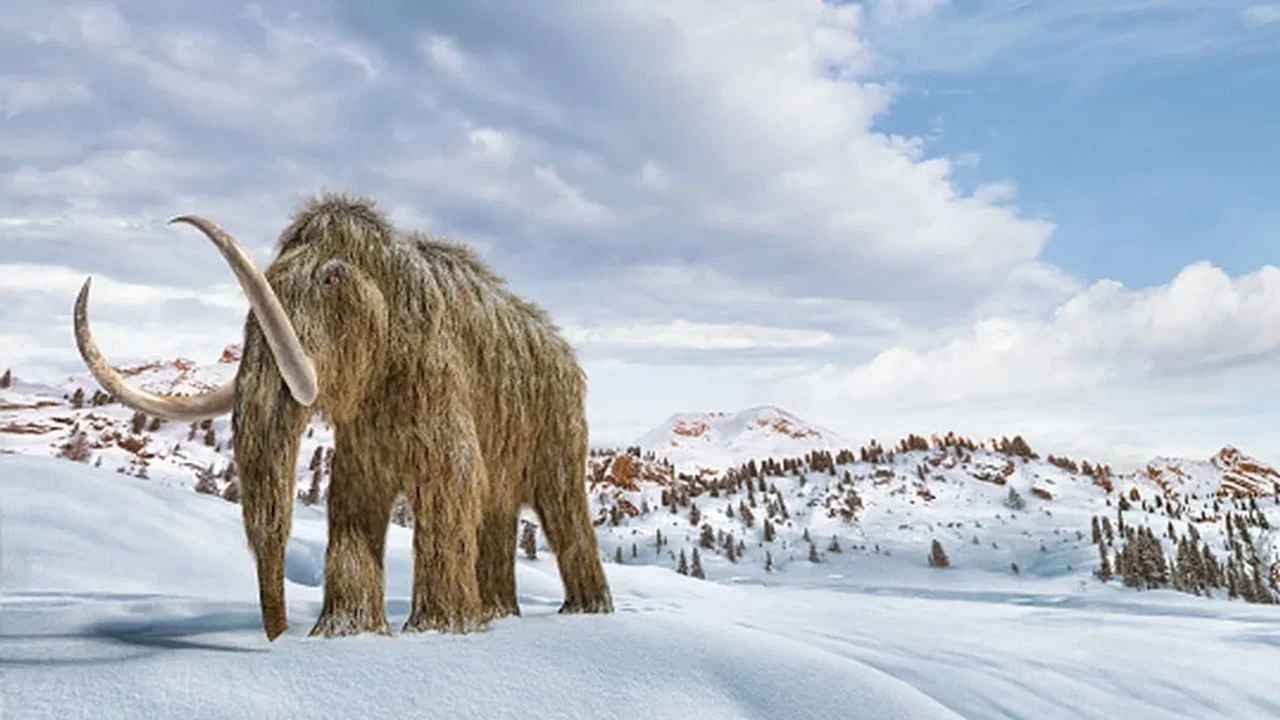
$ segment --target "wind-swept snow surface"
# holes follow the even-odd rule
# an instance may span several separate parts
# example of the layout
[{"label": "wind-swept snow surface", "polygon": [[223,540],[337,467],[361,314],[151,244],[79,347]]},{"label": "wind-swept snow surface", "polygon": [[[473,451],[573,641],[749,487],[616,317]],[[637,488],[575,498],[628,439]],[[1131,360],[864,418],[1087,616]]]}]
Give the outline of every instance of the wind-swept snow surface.
[{"label": "wind-swept snow surface", "polygon": [[[519,561],[519,592],[525,616],[496,622],[489,632],[465,637],[431,634],[325,640],[305,637],[319,609],[325,519],[317,508],[298,507],[288,563],[291,630],[272,645],[260,630],[252,560],[245,546],[237,506],[219,499],[57,459],[16,455],[0,457],[0,567],[3,571],[0,641],[0,715],[6,718],[648,718],[1037,718],[1280,718],[1280,609],[1161,592],[1133,593],[1095,586],[1071,594],[1029,577],[1017,589],[985,590],[959,567],[936,572],[931,584],[896,587],[882,571],[857,580],[858,562],[844,564],[841,577],[826,577],[817,565],[791,583],[788,571],[727,583],[698,581],[655,566],[608,565],[619,613],[609,616],[559,616],[560,589],[551,556]],[[408,530],[392,526],[389,539],[388,598],[393,628],[406,617],[410,574]]]}]

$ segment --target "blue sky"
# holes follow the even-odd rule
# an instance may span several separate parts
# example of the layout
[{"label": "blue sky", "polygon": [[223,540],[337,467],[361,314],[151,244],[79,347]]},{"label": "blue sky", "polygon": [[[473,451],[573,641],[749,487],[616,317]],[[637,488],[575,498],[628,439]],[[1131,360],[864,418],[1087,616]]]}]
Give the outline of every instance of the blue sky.
[{"label": "blue sky", "polygon": [[[1021,208],[1052,218],[1058,229],[1040,257],[1074,274],[1091,279],[1110,277],[1130,285],[1160,284],[1190,262],[1210,260],[1232,273],[1243,273],[1273,260],[1280,222],[1275,206],[1280,173],[1280,148],[1275,124],[1280,108],[1280,21],[1251,22],[1249,8],[1262,17],[1262,3],[1128,3],[1130,14],[1084,23],[1078,33],[1102,37],[1125,34],[1131,39],[1089,58],[1075,46],[1037,46],[1034,19],[1021,20],[1028,35],[1017,52],[967,64],[956,72],[928,64],[928,71],[906,71],[894,76],[907,88],[882,125],[894,131],[936,136],[931,149],[946,154],[978,153],[981,163],[956,173],[962,186],[993,177],[1016,179]],[[931,31],[946,36],[957,21],[1006,4],[998,2],[956,2],[899,32],[928,37]],[[1226,35],[1194,54],[1181,47],[1181,24],[1208,36]],[[964,37],[980,43],[984,33],[980,25]],[[1095,13],[1095,3],[1084,2],[1079,9],[1081,16]]]},{"label": "blue sky", "polygon": [[1274,267],[1280,151],[1275,125],[1280,81],[1280,5],[1226,0],[1079,0],[1075,2],[884,0],[835,5],[812,0],[665,0],[429,3],[303,0],[266,4],[124,1],[5,8],[0,33],[0,363],[20,374],[58,376],[80,366],[70,338],[70,303],[85,274],[95,276],[91,313],[102,348],[116,362],[177,355],[209,359],[238,334],[245,301],[207,242],[163,220],[190,211],[213,217],[242,238],[262,265],[300,198],[330,187],[371,194],[396,223],[468,240],[519,290],[545,306],[578,348],[591,379],[591,421],[597,440],[627,442],[674,412],[775,403],[861,440],[915,432],[1022,433],[1057,451],[1136,459],[1158,452],[1205,454],[1230,441],[1265,456],[1277,427],[1269,414],[1280,394],[1280,271]]}]

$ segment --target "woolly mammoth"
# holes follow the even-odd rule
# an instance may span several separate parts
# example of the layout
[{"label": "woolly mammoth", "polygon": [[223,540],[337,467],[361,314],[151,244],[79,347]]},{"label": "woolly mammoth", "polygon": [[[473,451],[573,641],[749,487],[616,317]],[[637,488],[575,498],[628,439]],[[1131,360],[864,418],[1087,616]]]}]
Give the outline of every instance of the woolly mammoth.
[{"label": "woolly mammoth", "polygon": [[86,279],[75,304],[75,335],[80,355],[102,388],[126,405],[154,416],[177,420],[205,419],[230,412],[246,536],[256,560],[263,628],[272,641],[285,630],[284,561],[294,502],[296,467],[302,433],[314,412],[324,415],[335,427],[335,444],[328,498],[328,541],[324,565],[323,609],[310,634],[328,636],[389,632],[384,607],[384,549],[391,508],[398,493],[404,491],[414,512],[414,580],[406,631],[466,632],[483,629],[491,619],[519,614],[515,590],[515,547],[519,509],[531,504],[557,557],[565,596],[560,612],[608,613],[614,610],[589,513],[584,477],[588,445],[584,405],[585,380],[574,353],[541,309],[519,297],[466,247],[397,231],[370,201],[328,193],[305,204],[279,238],[274,259],[264,274],[230,233],[198,215],[174,218],[199,230],[220,250],[249,300],[241,364],[234,380],[198,396],[160,395],[129,386],[99,353],[87,323],[87,301],[91,279]]}]

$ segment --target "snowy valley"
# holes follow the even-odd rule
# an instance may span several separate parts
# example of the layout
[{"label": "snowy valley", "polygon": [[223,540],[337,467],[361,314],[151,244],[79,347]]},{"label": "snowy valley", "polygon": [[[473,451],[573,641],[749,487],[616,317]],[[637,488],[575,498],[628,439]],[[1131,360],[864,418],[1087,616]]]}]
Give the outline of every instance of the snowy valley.
[{"label": "snowy valley", "polygon": [[[355,717],[396,713],[427,717],[866,717],[1187,718],[1280,716],[1280,687],[1274,682],[1280,630],[1280,472],[1231,447],[1204,459],[1156,458],[1135,473],[1114,473],[1104,460],[1043,456],[1023,437],[973,439],[947,434],[875,441],[845,439],[776,407],[675,415],[627,448],[595,448],[584,474],[619,613],[605,617],[560,617],[557,573],[531,512],[522,521],[519,573],[523,617],[504,620],[482,635],[310,640],[304,635],[319,606],[331,429],[317,420],[307,432],[298,466],[298,507],[287,563],[290,632],[271,646],[261,637],[252,562],[240,529],[228,418],[190,425],[158,421],[109,401],[86,374],[53,384],[28,382],[16,368],[0,382],[0,473],[6,711],[16,717]],[[193,392],[234,376],[239,352],[230,346],[215,364],[168,360],[123,370],[134,384],[162,392]],[[410,531],[393,525],[388,545],[388,614],[407,614]],[[408,526],[409,512],[400,505],[393,522]],[[357,688],[340,679],[352,671],[364,678]]]}]

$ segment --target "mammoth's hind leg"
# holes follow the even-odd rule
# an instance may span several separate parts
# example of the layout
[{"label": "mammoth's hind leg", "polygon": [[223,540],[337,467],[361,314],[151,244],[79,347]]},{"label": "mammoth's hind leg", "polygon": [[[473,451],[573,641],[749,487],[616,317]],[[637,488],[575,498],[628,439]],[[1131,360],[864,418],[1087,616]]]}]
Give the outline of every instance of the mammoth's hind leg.
[{"label": "mammoth's hind leg", "polygon": [[612,596],[599,554],[597,537],[591,520],[584,475],[586,462],[584,449],[580,463],[575,453],[543,459],[543,470],[534,481],[534,508],[542,524],[549,545],[556,558],[566,598],[560,609],[560,613],[613,613]]},{"label": "mammoth's hind leg", "polygon": [[385,611],[384,549],[392,504],[397,487],[391,480],[370,465],[368,455],[345,445],[340,433],[335,451],[327,500],[328,540],[325,557],[323,609],[309,635],[331,637],[370,633],[389,634]]},{"label": "mammoth's hind leg", "polygon": [[480,545],[476,571],[485,617],[495,619],[520,614],[516,593],[515,570],[515,559],[518,509],[492,506],[485,513],[479,536]]}]

